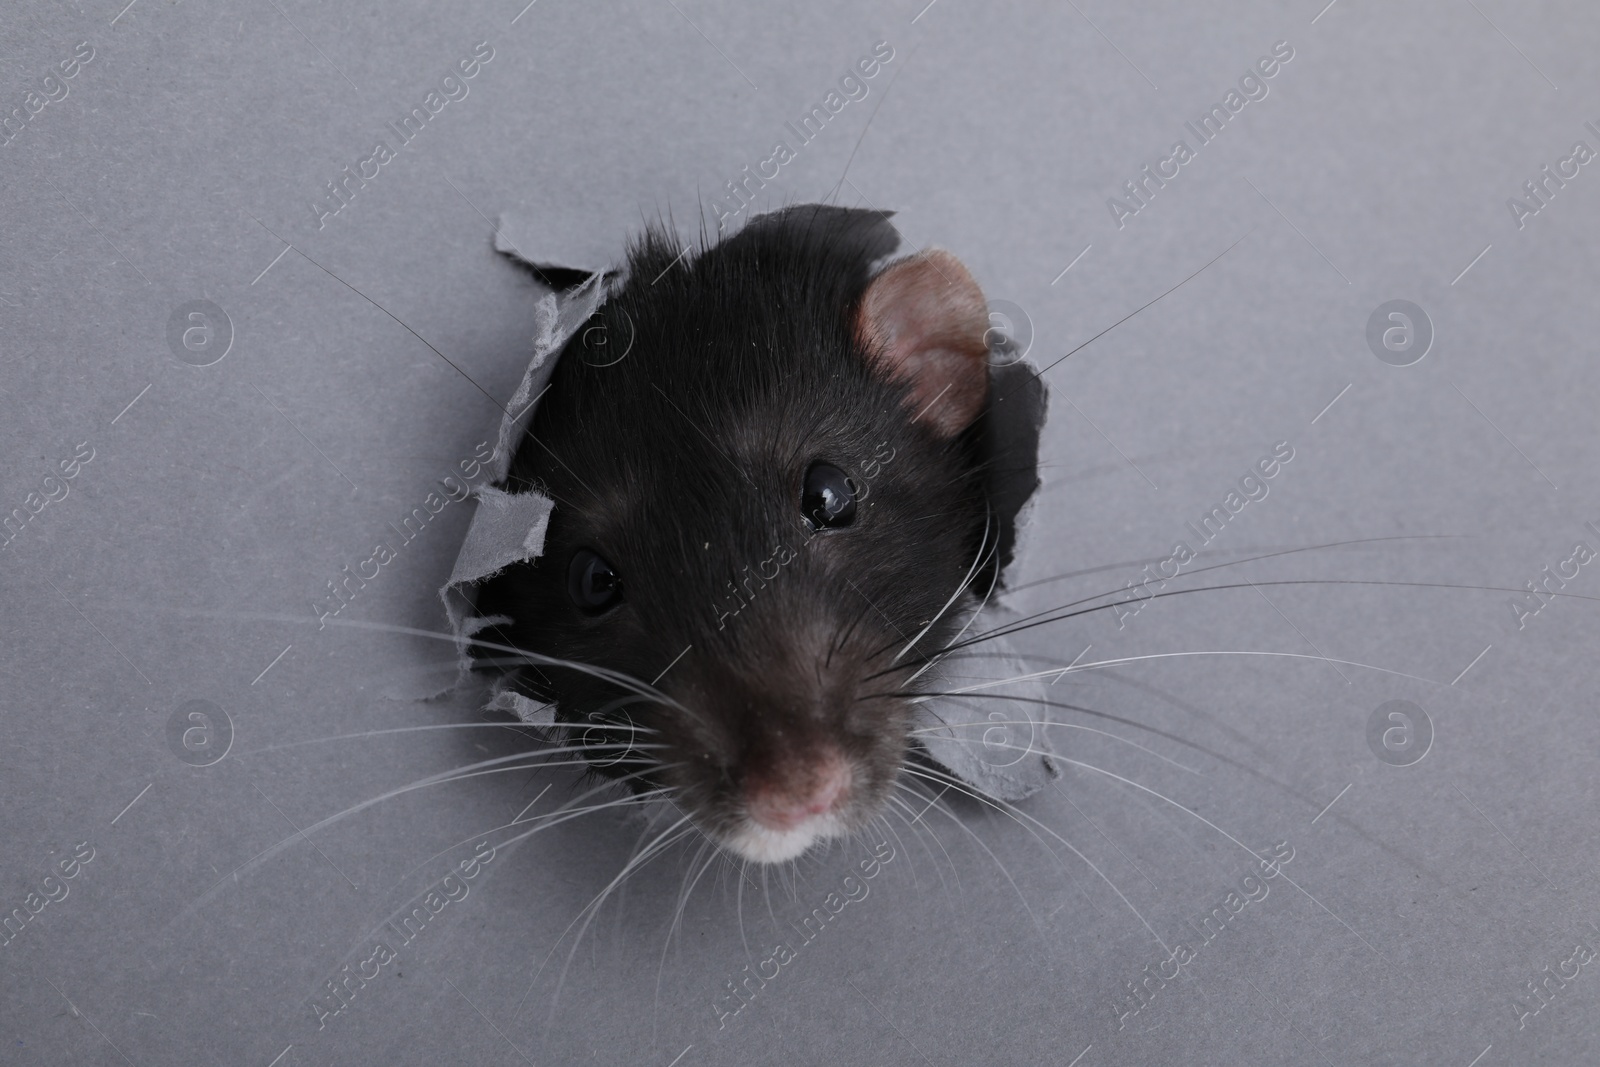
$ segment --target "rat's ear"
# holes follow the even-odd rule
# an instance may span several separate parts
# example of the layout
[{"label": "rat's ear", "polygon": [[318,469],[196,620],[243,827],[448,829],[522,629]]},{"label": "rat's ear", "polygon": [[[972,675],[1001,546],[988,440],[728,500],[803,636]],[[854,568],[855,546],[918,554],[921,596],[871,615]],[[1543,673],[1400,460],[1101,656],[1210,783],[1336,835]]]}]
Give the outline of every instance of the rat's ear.
[{"label": "rat's ear", "polygon": [[960,261],[944,250],[930,249],[890,265],[871,281],[860,303],[855,322],[856,338],[888,376],[911,387],[906,403],[914,418],[942,437],[953,437],[972,423],[983,408],[988,386],[986,333],[989,325],[986,302],[980,289]]}]

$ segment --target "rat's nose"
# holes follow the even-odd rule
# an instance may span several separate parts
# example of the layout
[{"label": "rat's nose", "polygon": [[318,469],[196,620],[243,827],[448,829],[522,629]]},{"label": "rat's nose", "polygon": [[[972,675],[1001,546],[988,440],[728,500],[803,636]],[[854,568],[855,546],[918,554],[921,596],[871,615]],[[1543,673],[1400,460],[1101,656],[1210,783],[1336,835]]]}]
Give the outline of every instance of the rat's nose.
[{"label": "rat's nose", "polygon": [[756,774],[748,776],[744,788],[747,810],[751,818],[767,829],[778,831],[792,830],[813,817],[824,815],[834,811],[850,786],[852,776],[849,763],[838,750],[829,749],[800,764],[780,769],[774,774]]}]

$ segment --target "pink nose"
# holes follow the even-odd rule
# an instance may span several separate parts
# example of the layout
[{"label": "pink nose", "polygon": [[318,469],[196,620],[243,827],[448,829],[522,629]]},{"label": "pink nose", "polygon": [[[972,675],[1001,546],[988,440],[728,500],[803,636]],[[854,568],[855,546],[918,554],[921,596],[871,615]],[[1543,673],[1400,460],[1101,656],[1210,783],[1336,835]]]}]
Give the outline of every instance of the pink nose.
[{"label": "pink nose", "polygon": [[769,830],[784,831],[793,829],[811,818],[829,813],[835,809],[852,782],[850,766],[840,753],[831,751],[812,759],[810,766],[793,768],[777,776],[758,776],[746,782],[745,790],[747,811],[756,822]]}]

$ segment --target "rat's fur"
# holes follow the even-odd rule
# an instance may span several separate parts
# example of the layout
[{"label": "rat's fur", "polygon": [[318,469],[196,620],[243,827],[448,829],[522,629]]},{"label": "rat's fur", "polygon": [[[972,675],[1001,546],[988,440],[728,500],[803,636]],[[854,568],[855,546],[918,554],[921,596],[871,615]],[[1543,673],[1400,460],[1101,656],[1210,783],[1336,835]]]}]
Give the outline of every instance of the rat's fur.
[{"label": "rat's fur", "polygon": [[[484,636],[531,651],[603,667],[655,684],[667,700],[646,701],[598,678],[569,669],[525,670],[519,682],[535,697],[555,701],[563,723],[635,723],[644,746],[604,770],[640,785],[665,786],[702,829],[747,859],[786,860],[817,838],[857,829],[879,813],[908,752],[909,706],[899,692],[927,649],[941,648],[953,626],[952,596],[982,594],[999,572],[982,464],[981,420],[961,433],[916,421],[915,383],[894,380],[857,318],[876,263],[895,249],[898,236],[879,213],[809,205],[758,218],[714,247],[686,256],[666,232],[648,231],[631,250],[625,283],[568,345],[512,464],[507,489],[541,489],[556,502],[540,558],[497,575],[479,593],[479,611],[513,619]],[[850,785],[838,810],[803,833],[775,834],[752,823],[745,802],[761,791],[802,794],[842,756]],[[802,479],[817,459],[840,467],[868,489],[852,527],[813,533],[801,517]],[[580,547],[600,553],[622,576],[624,601],[598,618],[583,615],[567,597],[567,563]],[[932,621],[917,650],[898,655]]]}]

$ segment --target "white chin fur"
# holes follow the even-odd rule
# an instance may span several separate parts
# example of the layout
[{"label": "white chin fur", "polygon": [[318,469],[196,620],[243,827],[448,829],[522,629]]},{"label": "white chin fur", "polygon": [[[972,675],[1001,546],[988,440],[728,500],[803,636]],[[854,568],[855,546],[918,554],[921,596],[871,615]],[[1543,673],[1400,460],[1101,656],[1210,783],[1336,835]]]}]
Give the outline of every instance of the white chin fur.
[{"label": "white chin fur", "polygon": [[830,814],[811,819],[791,830],[781,831],[768,829],[748,818],[737,828],[722,839],[722,845],[739,857],[756,863],[781,863],[798,857],[818,841],[844,835],[845,828],[837,816]]}]

